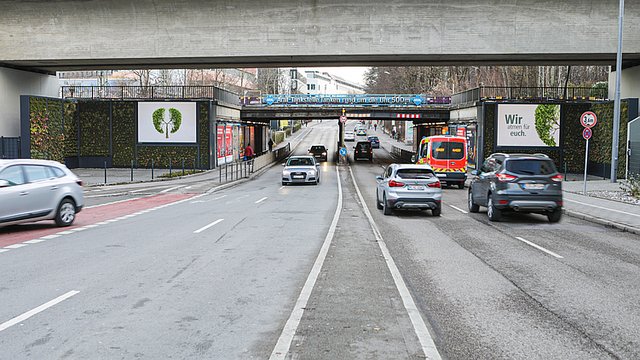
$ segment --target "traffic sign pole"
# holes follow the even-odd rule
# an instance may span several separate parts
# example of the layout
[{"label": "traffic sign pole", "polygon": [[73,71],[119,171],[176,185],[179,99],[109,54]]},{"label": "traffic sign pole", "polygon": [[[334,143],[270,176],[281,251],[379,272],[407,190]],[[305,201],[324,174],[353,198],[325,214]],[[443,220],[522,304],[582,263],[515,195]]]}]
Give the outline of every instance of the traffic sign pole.
[{"label": "traffic sign pole", "polygon": [[589,144],[589,140],[587,137],[586,141],[585,154],[584,173],[584,180],[583,191],[583,195],[587,196],[587,172],[588,160]]}]

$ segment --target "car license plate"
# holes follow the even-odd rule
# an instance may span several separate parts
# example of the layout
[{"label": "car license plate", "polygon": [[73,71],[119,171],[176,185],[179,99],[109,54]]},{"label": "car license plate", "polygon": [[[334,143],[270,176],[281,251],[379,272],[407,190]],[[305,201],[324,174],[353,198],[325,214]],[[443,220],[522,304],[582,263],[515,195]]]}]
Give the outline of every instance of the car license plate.
[{"label": "car license plate", "polygon": [[524,188],[528,190],[540,190],[544,188],[544,184],[530,183],[526,183],[525,185],[524,183]]},{"label": "car license plate", "polygon": [[294,175],[293,178],[297,179],[301,179],[305,177],[302,175]]},{"label": "car license plate", "polygon": [[446,177],[446,174],[443,174],[439,173],[435,175],[438,177]]},{"label": "car license plate", "polygon": [[424,188],[424,186],[422,185],[408,185],[407,188],[409,190],[423,190]]}]

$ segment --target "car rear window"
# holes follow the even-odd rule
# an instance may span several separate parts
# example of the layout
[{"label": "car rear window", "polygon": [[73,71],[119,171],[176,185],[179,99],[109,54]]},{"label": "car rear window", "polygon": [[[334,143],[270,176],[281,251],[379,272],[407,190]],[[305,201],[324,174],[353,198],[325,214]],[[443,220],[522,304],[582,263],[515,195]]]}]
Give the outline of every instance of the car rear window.
[{"label": "car rear window", "polygon": [[396,171],[396,176],[403,179],[428,179],[436,176],[432,170],[426,168],[422,169],[418,168],[413,168],[411,169],[400,169]]},{"label": "car rear window", "polygon": [[370,147],[371,146],[369,142],[361,142],[357,144],[357,149],[362,150],[368,150]]},{"label": "car rear window", "polygon": [[433,140],[432,147],[432,158],[442,160],[458,160],[463,159],[464,155],[464,143],[460,142],[434,141]]},{"label": "car rear window", "polygon": [[324,151],[325,149],[325,147],[323,146],[313,146],[312,145],[311,150],[316,151]]},{"label": "car rear window", "polygon": [[513,173],[521,175],[549,175],[555,173],[556,169],[554,164],[551,160],[521,159],[511,159],[506,162],[506,170]]}]

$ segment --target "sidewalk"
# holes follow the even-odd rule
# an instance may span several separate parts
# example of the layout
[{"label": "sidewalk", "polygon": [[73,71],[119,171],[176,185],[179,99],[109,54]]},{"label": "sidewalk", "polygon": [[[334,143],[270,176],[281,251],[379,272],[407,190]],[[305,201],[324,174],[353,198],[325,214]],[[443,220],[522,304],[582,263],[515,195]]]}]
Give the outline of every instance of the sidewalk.
[{"label": "sidewalk", "polygon": [[[214,184],[221,184],[226,182],[224,169],[222,173],[222,182],[220,182],[220,174],[218,168],[183,177],[161,178],[160,175],[169,174],[169,168],[154,169],[153,174],[153,180],[151,169],[146,169],[136,168],[133,172],[133,182],[131,179],[131,168],[106,168],[107,178],[106,185],[158,182],[189,178],[187,179],[195,178],[199,180],[203,180],[210,181]],[[101,168],[78,168],[76,169],[71,169],[83,182],[85,186],[105,185],[105,169]],[[292,150],[311,130],[314,125],[310,123],[308,127],[304,127],[300,130],[273,147],[273,151],[284,148],[291,143]],[[182,167],[171,169],[173,175],[182,173]],[[185,164],[185,171],[193,170]],[[235,174],[233,178],[235,181]]]}]

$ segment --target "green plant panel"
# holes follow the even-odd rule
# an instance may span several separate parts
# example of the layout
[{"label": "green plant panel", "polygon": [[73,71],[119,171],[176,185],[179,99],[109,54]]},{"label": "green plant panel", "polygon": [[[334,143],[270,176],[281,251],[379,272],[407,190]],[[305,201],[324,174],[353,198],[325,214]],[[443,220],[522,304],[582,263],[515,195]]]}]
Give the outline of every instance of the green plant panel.
[{"label": "green plant panel", "polygon": [[110,156],[109,148],[110,140],[109,113],[109,102],[105,101],[83,101],[80,105],[79,109],[80,145],[80,156]]},{"label": "green plant panel", "polygon": [[31,97],[29,104],[30,128],[30,157],[36,159],[46,159],[64,162],[64,149],[65,135],[63,119],[63,104],[61,100],[49,98],[37,97]]}]

